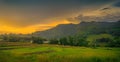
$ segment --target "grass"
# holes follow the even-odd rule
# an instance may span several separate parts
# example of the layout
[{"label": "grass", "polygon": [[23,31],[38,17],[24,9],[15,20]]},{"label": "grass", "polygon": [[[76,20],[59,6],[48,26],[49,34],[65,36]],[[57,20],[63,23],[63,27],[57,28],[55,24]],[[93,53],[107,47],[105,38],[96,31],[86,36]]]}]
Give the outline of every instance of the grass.
[{"label": "grass", "polygon": [[120,62],[120,48],[98,48],[92,49],[94,48],[80,47],[74,47],[68,46],[52,45],[39,45],[35,46],[36,45],[32,46],[28,46],[26,47],[20,46],[12,46],[0,47],[1,51],[0,49],[0,62]]}]

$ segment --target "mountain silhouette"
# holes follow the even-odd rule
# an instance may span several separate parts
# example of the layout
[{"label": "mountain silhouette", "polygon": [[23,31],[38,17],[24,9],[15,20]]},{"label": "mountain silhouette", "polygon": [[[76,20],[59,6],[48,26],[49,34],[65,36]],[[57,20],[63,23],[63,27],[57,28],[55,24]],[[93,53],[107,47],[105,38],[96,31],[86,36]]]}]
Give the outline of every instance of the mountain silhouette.
[{"label": "mountain silhouette", "polygon": [[56,27],[43,31],[38,31],[33,33],[33,35],[38,36],[39,36],[50,39],[51,38],[59,38],[68,36],[79,35],[86,35],[95,34],[106,33],[114,35],[116,35],[120,36],[120,22],[119,21],[117,22],[82,22],[78,24],[61,24],[56,26]]}]

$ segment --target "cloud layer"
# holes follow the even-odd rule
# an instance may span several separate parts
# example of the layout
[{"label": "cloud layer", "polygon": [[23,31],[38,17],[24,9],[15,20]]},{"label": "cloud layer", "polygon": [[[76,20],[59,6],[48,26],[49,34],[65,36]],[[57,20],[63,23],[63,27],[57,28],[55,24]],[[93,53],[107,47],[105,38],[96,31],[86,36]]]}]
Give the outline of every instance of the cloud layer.
[{"label": "cloud layer", "polygon": [[[64,23],[69,23],[73,22],[78,23],[78,21],[74,20],[75,21],[70,21],[70,19],[69,20],[68,22],[67,19],[70,18],[75,18],[73,17],[79,18],[79,16],[77,15],[83,14],[90,13],[94,11],[96,11],[100,9],[110,5],[113,4],[112,6],[117,7],[119,7],[119,0],[0,0],[0,26],[6,26],[16,28],[18,29],[19,28],[27,27],[26,28],[30,27],[33,28],[30,26],[36,26],[36,30],[35,28],[34,31],[40,29],[38,30],[43,30],[40,26],[40,25],[44,25],[45,26],[46,24],[46,28],[49,24],[51,26],[59,24]],[[83,19],[87,17],[82,16],[83,18]],[[52,24],[53,22],[53,25]]]},{"label": "cloud layer", "polygon": [[[118,12],[112,12],[111,14],[109,10],[112,10],[110,9],[107,8],[107,9],[102,10],[105,12],[100,11],[98,14],[93,15],[93,14],[88,15],[84,14],[86,15],[80,14],[79,16],[71,18],[68,18],[68,21],[72,23],[79,23],[83,21],[88,22],[94,21],[101,22],[115,22],[120,20],[120,11]],[[93,11],[93,13],[94,13],[94,12]]]}]

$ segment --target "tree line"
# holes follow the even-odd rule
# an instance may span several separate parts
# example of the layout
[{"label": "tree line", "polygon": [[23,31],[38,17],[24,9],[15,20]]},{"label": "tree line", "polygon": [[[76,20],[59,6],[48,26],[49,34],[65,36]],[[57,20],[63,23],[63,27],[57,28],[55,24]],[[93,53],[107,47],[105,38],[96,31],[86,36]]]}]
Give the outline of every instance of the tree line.
[{"label": "tree line", "polygon": [[3,34],[1,35],[0,36],[0,41],[9,42],[28,42],[40,44],[43,44],[43,41],[47,40],[43,38],[38,36],[26,35],[12,34]]},{"label": "tree line", "polygon": [[50,41],[47,43],[51,44],[55,44],[62,45],[66,46],[67,45],[74,46],[78,46],[93,47],[120,47],[120,37],[118,36],[113,36],[109,34],[100,34],[86,35],[79,35],[64,37],[60,38],[56,39],[57,38],[53,39],[46,39],[38,36],[26,35],[11,34],[3,34],[5,35],[0,35],[0,41],[9,42],[29,42],[33,43],[42,44],[45,42],[43,41]]},{"label": "tree line", "polygon": [[109,34],[95,34],[95,35],[81,36],[73,36],[65,37],[58,39],[54,39],[50,40],[50,44],[54,44],[65,45],[76,46],[80,46],[93,47],[120,47],[120,37],[116,37]]}]

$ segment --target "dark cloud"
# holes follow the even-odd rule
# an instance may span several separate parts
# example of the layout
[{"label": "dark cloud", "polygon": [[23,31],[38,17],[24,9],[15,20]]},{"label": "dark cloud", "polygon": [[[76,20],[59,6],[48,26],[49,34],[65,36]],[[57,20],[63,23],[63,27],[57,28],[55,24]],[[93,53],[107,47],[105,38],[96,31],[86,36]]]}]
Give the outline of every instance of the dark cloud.
[{"label": "dark cloud", "polygon": [[103,8],[100,10],[109,10],[111,8],[105,7],[107,8]]},{"label": "dark cloud", "polygon": [[24,4],[31,4],[29,5],[34,4],[40,3],[40,5],[43,4],[76,4],[83,3],[84,5],[84,3],[88,4],[95,3],[97,4],[103,2],[101,3],[112,1],[114,0],[1,0],[4,2],[10,4],[14,4],[12,5],[17,4],[21,4],[19,5]]},{"label": "dark cloud", "polygon": [[103,16],[86,16],[80,15],[76,17],[72,18],[69,18],[68,21],[70,21],[72,23],[79,23],[83,21],[88,22],[94,21],[103,22],[114,22],[120,20],[119,16],[120,18],[120,12],[117,13],[107,14]]},{"label": "dark cloud", "polygon": [[26,26],[38,24],[43,24],[56,21],[57,20],[55,19],[60,20],[64,18],[65,19],[71,17],[72,17],[79,14],[80,12],[83,13],[86,11],[93,11],[98,9],[105,5],[107,5],[107,4],[112,2],[115,0],[0,0],[0,3],[3,3],[1,4],[0,5],[0,17],[1,19],[4,18],[9,20],[5,20],[3,21],[7,23],[9,21],[10,23],[8,24],[24,27],[22,26]]},{"label": "dark cloud", "polygon": [[116,3],[115,2],[114,6],[119,7],[120,7],[120,1]]}]

